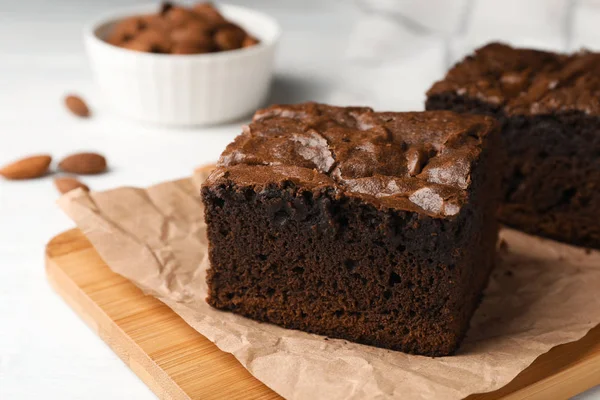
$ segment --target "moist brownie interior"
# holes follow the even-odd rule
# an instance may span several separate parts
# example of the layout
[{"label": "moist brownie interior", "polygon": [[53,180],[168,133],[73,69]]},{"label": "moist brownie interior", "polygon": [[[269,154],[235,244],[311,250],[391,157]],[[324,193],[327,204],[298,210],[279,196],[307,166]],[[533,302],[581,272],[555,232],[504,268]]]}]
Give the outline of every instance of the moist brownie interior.
[{"label": "moist brownie interior", "polygon": [[442,81],[435,83],[429,91],[426,106],[428,110],[451,110],[456,112],[489,115],[496,117],[502,123],[502,138],[508,153],[507,163],[504,167],[503,190],[499,216],[502,223],[535,234],[581,246],[600,248],[600,54],[583,51],[569,55],[525,49],[517,49],[494,42],[478,50],[453,67]]},{"label": "moist brownie interior", "polygon": [[439,356],[454,353],[464,335],[494,263],[497,224],[495,220],[499,183],[497,162],[498,128],[492,117],[462,116],[447,111],[416,113],[379,113],[367,108],[345,108],[310,103],[292,106],[274,106],[256,113],[252,123],[227,148],[202,188],[209,242],[208,302],[213,306],[259,320],[319,334],[412,353]]}]

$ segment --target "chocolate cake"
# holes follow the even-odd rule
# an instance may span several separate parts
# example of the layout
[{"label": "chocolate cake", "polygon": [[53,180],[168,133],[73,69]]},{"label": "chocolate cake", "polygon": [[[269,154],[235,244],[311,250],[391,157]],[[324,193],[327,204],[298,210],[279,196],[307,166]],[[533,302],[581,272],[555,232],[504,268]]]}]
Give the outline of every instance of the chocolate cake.
[{"label": "chocolate cake", "polygon": [[258,320],[337,338],[417,354],[440,356],[454,353],[464,335],[494,263],[497,226],[495,217],[500,178],[497,163],[499,131],[493,118],[455,114],[447,111],[403,113],[375,112],[368,108],[345,108],[309,103],[290,106],[274,106],[257,112],[251,124],[227,148],[202,188],[209,243],[208,304]]},{"label": "chocolate cake", "polygon": [[483,47],[454,66],[442,81],[436,82],[427,94],[426,109],[431,110],[445,110],[494,116],[501,122],[503,143],[508,153],[507,163],[504,167],[503,190],[499,216],[501,222],[526,232],[585,247],[600,248],[600,54],[583,51],[570,55],[525,49],[517,49],[501,44],[495,43]]}]

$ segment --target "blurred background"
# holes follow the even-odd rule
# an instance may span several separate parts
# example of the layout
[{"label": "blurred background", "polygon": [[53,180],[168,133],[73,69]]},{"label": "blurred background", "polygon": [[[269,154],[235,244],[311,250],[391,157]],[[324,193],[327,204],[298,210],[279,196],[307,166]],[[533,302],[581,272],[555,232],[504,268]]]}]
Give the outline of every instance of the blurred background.
[{"label": "blurred background", "polygon": [[[230,0],[226,2],[258,9],[276,18],[284,31],[276,57],[275,76],[268,103],[287,103],[311,100],[342,105],[367,105],[380,110],[423,110],[424,93],[434,81],[441,78],[449,66],[481,44],[498,40],[517,45],[573,52],[583,47],[600,50],[600,0]],[[92,19],[126,5],[145,4],[149,1],[115,0],[0,0],[0,164],[34,153],[47,152],[59,157],[80,150],[94,150],[108,156],[111,173],[85,179],[95,191],[123,185],[144,186],[189,175],[195,166],[213,161],[239,131],[245,120],[210,127],[177,129],[136,123],[112,114],[94,84],[82,42],[82,29]],[[38,180],[27,183],[0,181],[0,381],[0,399],[44,397],[62,399],[86,398],[136,399],[155,397],[144,385],[48,286],[43,273],[43,245],[54,235],[73,225],[54,205],[57,194],[50,180]],[[76,119],[66,111],[62,103],[67,92],[83,95],[94,114],[90,120]],[[594,398],[593,392],[582,398]]]}]

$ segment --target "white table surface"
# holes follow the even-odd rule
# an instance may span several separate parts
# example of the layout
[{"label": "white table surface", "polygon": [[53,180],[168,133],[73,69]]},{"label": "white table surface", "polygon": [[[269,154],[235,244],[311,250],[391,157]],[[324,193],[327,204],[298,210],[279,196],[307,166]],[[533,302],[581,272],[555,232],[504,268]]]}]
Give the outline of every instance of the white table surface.
[{"label": "white table surface", "polygon": [[[215,160],[223,148],[240,130],[242,122],[210,128],[176,129],[141,126],[113,115],[95,90],[83,50],[81,30],[86,21],[124,4],[120,1],[35,0],[15,1],[0,0],[0,165],[26,154],[49,152],[57,158],[79,150],[99,151],[108,157],[111,173],[84,179],[94,190],[101,190],[123,185],[143,186],[188,175],[195,166]],[[50,178],[24,182],[0,181],[0,399],[152,399],[154,395],[49,287],[44,274],[44,245],[54,235],[74,225],[55,206],[57,194]],[[285,32],[278,56],[277,71],[271,102],[292,102],[311,100],[363,103],[399,109],[421,109],[424,91],[432,80],[438,78],[455,55],[447,50],[465,43],[464,19],[479,13],[478,21],[485,18],[487,8],[468,0],[458,1],[445,17],[446,24],[431,24],[425,19],[417,29],[410,23],[399,31],[407,43],[417,43],[419,52],[407,63],[399,70],[410,75],[410,82],[399,81],[393,60],[388,64],[372,64],[379,54],[370,48],[376,43],[386,46],[385,40],[374,42],[367,36],[387,27],[371,17],[392,4],[392,0],[367,1],[321,0],[297,1],[265,0],[256,1],[230,0],[269,12],[280,21]],[[571,1],[551,0],[563,5],[570,18],[579,18],[577,24],[561,34],[541,31],[550,47],[570,48],[578,46],[586,26],[594,27],[598,20],[583,7],[592,1],[574,9]],[[80,120],[66,113],[61,100],[68,92],[81,93],[88,101],[94,113],[92,120]],[[393,76],[397,91],[385,90],[386,83],[377,77]],[[456,42],[445,40],[444,35],[457,32],[464,37]],[[600,388],[579,398],[600,400]],[[415,0],[398,2],[419,4]],[[357,36],[362,28],[368,33]],[[428,35],[414,39],[425,31]],[[395,19],[403,21],[406,14]]]}]

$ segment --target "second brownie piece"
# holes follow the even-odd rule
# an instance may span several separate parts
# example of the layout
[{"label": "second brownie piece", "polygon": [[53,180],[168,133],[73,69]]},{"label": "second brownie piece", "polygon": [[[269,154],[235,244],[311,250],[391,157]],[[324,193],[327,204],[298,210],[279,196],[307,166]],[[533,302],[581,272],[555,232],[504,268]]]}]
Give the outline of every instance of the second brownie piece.
[{"label": "second brownie piece", "polygon": [[466,331],[494,263],[497,226],[495,219],[499,182],[496,162],[498,130],[493,118],[461,115],[446,111],[415,113],[379,113],[367,108],[341,108],[312,103],[293,106],[275,106],[258,112],[249,126],[229,145],[202,189],[208,233],[211,266],[208,275],[210,305],[265,322],[405,352],[437,356],[454,353]]},{"label": "second brownie piece", "polygon": [[426,107],[430,110],[442,109],[468,113],[492,115],[502,122],[502,137],[508,153],[507,163],[504,167],[503,197],[499,215],[501,222],[527,232],[582,246],[600,248],[600,53],[582,52],[568,55],[525,49],[516,49],[502,44],[494,43],[479,49],[452,68],[444,79],[438,82],[429,90]]}]

